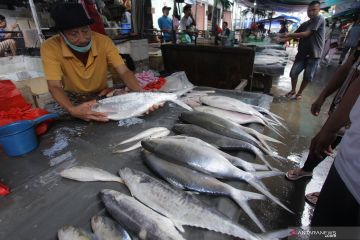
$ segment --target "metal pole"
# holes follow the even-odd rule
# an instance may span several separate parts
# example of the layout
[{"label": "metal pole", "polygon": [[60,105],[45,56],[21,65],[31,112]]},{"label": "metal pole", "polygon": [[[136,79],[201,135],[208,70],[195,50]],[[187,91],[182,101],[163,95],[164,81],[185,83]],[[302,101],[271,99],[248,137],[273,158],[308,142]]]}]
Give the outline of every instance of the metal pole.
[{"label": "metal pole", "polygon": [[38,17],[36,10],[36,8],[33,0],[29,0],[30,7],[35,24],[37,32],[38,32],[39,40],[41,44],[45,39],[40,28],[40,25]]}]

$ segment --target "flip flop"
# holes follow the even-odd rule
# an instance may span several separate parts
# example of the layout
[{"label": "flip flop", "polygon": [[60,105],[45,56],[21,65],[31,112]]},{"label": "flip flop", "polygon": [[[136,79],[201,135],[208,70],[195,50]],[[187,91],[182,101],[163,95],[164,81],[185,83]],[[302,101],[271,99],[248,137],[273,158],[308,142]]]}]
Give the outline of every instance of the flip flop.
[{"label": "flip flop", "polygon": [[298,180],[302,178],[310,178],[312,177],[312,173],[300,174],[302,175],[295,174],[291,174],[290,171],[292,170],[288,171],[285,175],[285,178],[290,181],[294,181]]},{"label": "flip flop", "polygon": [[314,206],[315,206],[318,200],[320,193],[321,192],[313,192],[305,195],[305,200],[309,205]]},{"label": "flip flop", "polygon": [[292,96],[294,95],[297,93],[293,91],[291,91],[289,92],[284,96],[288,98],[294,97]]}]

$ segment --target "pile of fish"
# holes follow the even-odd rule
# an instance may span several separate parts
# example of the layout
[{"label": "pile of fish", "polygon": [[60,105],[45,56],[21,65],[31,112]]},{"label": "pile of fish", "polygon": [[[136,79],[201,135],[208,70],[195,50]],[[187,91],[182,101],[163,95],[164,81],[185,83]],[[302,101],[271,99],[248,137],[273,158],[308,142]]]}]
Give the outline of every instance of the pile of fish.
[{"label": "pile of fish", "polygon": [[[59,240],[78,239],[129,239],[129,236],[122,226],[141,239],[160,239],[183,240],[184,226],[198,227],[244,239],[277,239],[288,235],[288,230],[283,230],[262,234],[256,234],[230,219],[216,209],[206,204],[193,195],[178,188],[175,188],[140,171],[128,168],[121,168],[119,172],[120,177],[130,191],[132,197],[110,189],[101,190],[101,199],[110,215],[117,223],[105,217],[93,217],[92,222],[92,228],[97,238],[83,230],[72,227],[61,228],[58,232]],[[263,227],[246,202],[252,199],[263,200],[264,196],[260,194],[239,190],[201,173],[163,161],[152,154],[146,153],[146,162],[169,182],[180,183],[183,188],[199,191],[228,196],[235,200],[264,231]],[[75,167],[64,171],[60,175],[81,181],[104,181],[104,175],[105,171],[94,168]],[[107,179],[113,181],[114,177],[111,173],[107,173]]]},{"label": "pile of fish", "polygon": [[[212,92],[193,92],[188,94],[187,102],[194,110],[182,112],[180,116],[181,124],[175,124],[173,131],[182,135],[170,136],[169,129],[162,127],[150,128],[116,144],[113,153],[122,153],[143,147],[142,157],[145,164],[157,175],[166,181],[161,181],[142,172],[128,168],[121,168],[118,173],[120,177],[98,168],[79,166],[66,169],[60,173],[62,177],[78,181],[111,181],[125,184],[130,191],[131,196],[109,189],[102,190],[100,194],[107,211],[115,221],[141,239],[184,239],[184,226],[197,227],[244,239],[276,239],[288,236],[288,229],[265,234],[266,229],[249,205],[248,201],[269,199],[289,212],[294,213],[268,190],[260,179],[284,174],[266,161],[266,155],[276,159],[280,158],[269,143],[282,143],[243,124],[256,123],[266,126],[281,136],[277,126],[285,128],[280,117],[260,107],[250,105],[236,99],[212,94]],[[103,100],[93,110],[107,112],[110,119],[117,120],[143,114],[150,106],[167,101],[172,101],[189,110],[190,107],[177,98],[186,92],[173,94],[163,93],[134,93]],[[205,203],[188,191],[211,195],[224,196],[232,199],[257,226],[263,233],[257,234],[230,219],[218,210]],[[103,227],[92,226],[97,239],[129,239],[127,238],[101,238],[97,235],[110,236],[111,233],[104,231],[111,225],[111,229],[117,229],[124,236],[124,229],[118,228],[111,219],[101,220]],[[59,239],[81,239],[83,238],[61,238],[61,236],[87,236],[84,239],[92,239],[93,235],[72,227],[66,227],[58,231]],[[247,151],[255,154],[264,164],[253,163],[223,152],[227,150]],[[221,180],[232,180],[246,182],[261,193],[250,192],[235,188]]]}]

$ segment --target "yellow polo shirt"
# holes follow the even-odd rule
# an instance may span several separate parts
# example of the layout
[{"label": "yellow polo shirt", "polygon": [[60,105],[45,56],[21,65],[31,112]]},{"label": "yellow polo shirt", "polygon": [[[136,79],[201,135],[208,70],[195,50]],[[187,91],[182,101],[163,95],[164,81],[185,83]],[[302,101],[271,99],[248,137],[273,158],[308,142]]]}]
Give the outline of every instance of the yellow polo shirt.
[{"label": "yellow polo shirt", "polygon": [[77,58],[75,56],[63,40],[59,35],[54,36],[46,40],[41,46],[41,57],[46,80],[61,80],[64,88],[64,90],[77,93],[94,93],[103,90],[106,86],[107,73],[109,64],[115,68],[125,63],[124,62],[120,55],[118,50],[110,38],[101,34],[92,31],[92,46],[88,58],[86,66]]}]

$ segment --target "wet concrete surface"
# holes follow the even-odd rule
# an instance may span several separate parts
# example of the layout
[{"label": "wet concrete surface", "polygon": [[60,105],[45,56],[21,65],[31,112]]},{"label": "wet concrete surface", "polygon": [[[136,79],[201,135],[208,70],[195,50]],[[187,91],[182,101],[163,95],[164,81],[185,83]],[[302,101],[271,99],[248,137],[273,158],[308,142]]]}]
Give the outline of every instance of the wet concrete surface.
[{"label": "wet concrete surface", "polygon": [[[291,82],[289,74],[296,52],[296,48],[287,48],[290,56],[285,70],[285,74],[274,81],[271,92],[274,96],[274,100],[270,110],[274,113],[277,114],[285,119],[286,125],[290,132],[282,131],[284,137],[283,142],[286,144],[277,146],[277,152],[288,160],[281,163],[281,168],[284,172],[297,167],[302,167],[307,157],[311,140],[320,129],[322,125],[327,119],[327,113],[332,99],[331,95],[327,100],[323,106],[318,117],[313,116],[310,112],[311,105],[326,85],[337,68],[337,55],[335,55],[330,63],[327,67],[319,67],[317,72],[313,81],[304,91],[302,100],[292,100],[283,96],[291,90]],[[304,201],[305,194],[317,191],[320,191],[334,158],[328,157],[314,169],[313,176],[311,180],[302,179],[294,182],[287,181],[286,186],[289,198],[288,202],[291,208],[296,214],[292,216],[284,215],[282,219],[279,219],[279,225],[283,226],[286,222],[288,226],[309,226],[314,208]],[[276,137],[270,130],[265,130],[265,134]],[[302,80],[302,73],[298,80],[297,90],[299,88]]]}]

